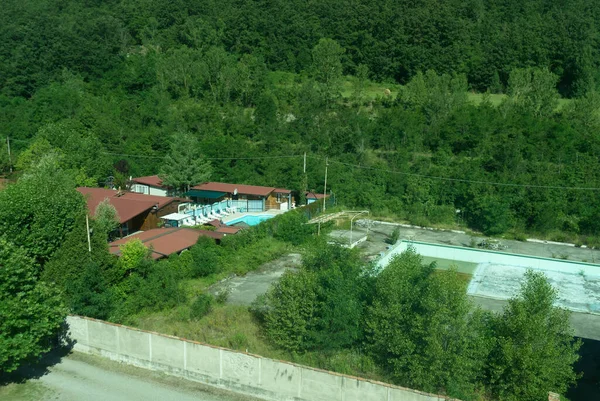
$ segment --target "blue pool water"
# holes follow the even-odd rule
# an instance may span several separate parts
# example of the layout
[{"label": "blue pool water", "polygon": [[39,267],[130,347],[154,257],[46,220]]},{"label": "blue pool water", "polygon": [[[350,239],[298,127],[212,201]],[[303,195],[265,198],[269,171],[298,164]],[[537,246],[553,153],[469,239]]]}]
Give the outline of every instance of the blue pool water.
[{"label": "blue pool water", "polygon": [[231,221],[227,222],[226,225],[231,226],[233,226],[240,223],[244,223],[249,226],[253,226],[257,225],[262,222],[271,218],[275,216],[272,215],[245,215],[241,217]]}]

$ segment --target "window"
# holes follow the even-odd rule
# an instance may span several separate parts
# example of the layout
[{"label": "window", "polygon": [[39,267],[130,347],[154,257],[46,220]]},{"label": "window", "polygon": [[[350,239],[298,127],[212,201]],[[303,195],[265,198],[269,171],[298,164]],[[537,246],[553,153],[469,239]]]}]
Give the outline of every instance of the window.
[{"label": "window", "polygon": [[283,197],[281,193],[277,193],[276,196],[276,202],[278,203],[282,203],[283,200],[282,199]]}]

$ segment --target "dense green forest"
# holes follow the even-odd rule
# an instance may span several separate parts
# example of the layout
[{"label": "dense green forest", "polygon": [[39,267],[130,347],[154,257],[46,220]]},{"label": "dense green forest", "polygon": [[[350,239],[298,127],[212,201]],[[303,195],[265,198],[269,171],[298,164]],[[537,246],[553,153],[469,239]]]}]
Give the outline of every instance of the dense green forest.
[{"label": "dense green forest", "polygon": [[[6,171],[9,163],[21,170],[50,150],[62,154],[64,167],[78,171],[78,184],[104,184],[112,178],[121,187],[128,176],[157,174],[180,133],[189,132],[197,139],[189,150],[211,162],[214,180],[283,186],[296,190],[323,190],[325,159],[329,158],[329,185],[339,203],[352,207],[366,207],[420,224],[462,225],[491,234],[531,232],[553,238],[593,243],[600,220],[599,200],[600,98],[597,93],[599,10],[587,1],[439,1],[265,2],[221,1],[217,2],[91,1],[33,1],[25,2],[5,1],[0,16],[0,135],[10,138],[14,161],[1,152],[0,161]],[[507,94],[499,104],[486,97],[476,106],[466,96],[472,90]],[[302,172],[304,152],[309,156],[306,180]],[[574,99],[557,109],[559,95]],[[400,85],[393,97],[384,88]],[[373,91],[373,82],[380,82],[378,93]]]},{"label": "dense green forest", "polygon": [[[592,2],[548,0],[244,1],[58,0],[3,1],[0,11],[0,172],[15,183],[0,191],[0,302],[0,337],[0,371],[10,371],[50,349],[66,313],[76,313],[134,325],[143,314],[169,312],[175,324],[189,325],[210,314],[219,300],[204,293],[207,285],[229,274],[243,274],[291,250],[303,253],[304,263],[298,274],[288,274],[252,309],[264,339],[284,357],[309,364],[311,357],[352,365],[345,373],[364,373],[405,385],[471,399],[536,399],[550,387],[562,392],[577,378],[572,369],[579,344],[572,341],[567,314],[551,306],[556,294],[541,275],[529,274],[521,292],[502,314],[473,313],[457,273],[438,273],[410,251],[379,276],[371,275],[358,254],[317,242],[303,212],[290,212],[224,240],[219,246],[203,239],[188,252],[155,262],[139,242],[132,241],[117,260],[108,253],[107,240],[116,223],[108,206],[91,217],[92,235],[88,244],[85,203],[75,186],[126,186],[129,177],[190,169],[212,180],[284,187],[301,194],[305,190],[323,191],[327,165],[327,188],[342,207],[369,208],[376,215],[421,225],[462,226],[491,235],[530,235],[600,246],[600,98],[599,9]],[[248,348],[250,333],[240,332],[225,347]],[[527,352],[542,346],[545,353]],[[4,139],[12,152],[4,152]]]},{"label": "dense green forest", "polygon": [[439,73],[461,73],[466,75],[471,89],[500,91],[505,87],[512,68],[546,67],[558,75],[561,94],[583,94],[598,74],[598,27],[600,12],[592,1],[531,0],[526,2],[515,0],[424,0],[418,1],[396,0],[276,1],[210,0],[161,2],[153,0],[70,1],[66,4],[56,0],[17,1],[6,0],[0,17],[3,28],[0,38],[0,84],[7,95],[31,96],[39,88],[60,77],[65,67],[91,81],[119,68],[123,58],[138,46],[176,53],[184,46],[200,51],[216,46],[239,56],[250,54],[261,58],[269,69],[296,72],[308,70],[312,63],[312,48],[322,36],[333,39],[346,49],[342,62],[344,73],[355,75],[361,64],[366,65],[377,80],[394,80],[406,84],[418,71],[435,70]]}]

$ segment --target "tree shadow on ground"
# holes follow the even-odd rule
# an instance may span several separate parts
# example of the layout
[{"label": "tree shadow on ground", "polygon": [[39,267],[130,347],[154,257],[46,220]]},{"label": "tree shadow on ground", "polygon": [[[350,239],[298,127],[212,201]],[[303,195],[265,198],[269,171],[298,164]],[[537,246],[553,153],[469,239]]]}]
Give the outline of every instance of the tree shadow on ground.
[{"label": "tree shadow on ground", "polygon": [[583,373],[583,377],[578,381],[576,386],[571,387],[566,394],[569,400],[574,401],[600,401],[600,341],[591,340],[582,338],[583,344],[579,351],[580,359],[575,365],[575,370],[580,373]]},{"label": "tree shadow on ground", "polygon": [[4,386],[10,384],[24,383],[32,379],[38,379],[49,373],[49,368],[61,362],[62,358],[70,354],[76,342],[68,337],[68,331],[69,327],[65,321],[57,337],[53,342],[53,348],[48,352],[36,360],[25,363],[14,372],[6,373],[0,373],[0,386]]}]

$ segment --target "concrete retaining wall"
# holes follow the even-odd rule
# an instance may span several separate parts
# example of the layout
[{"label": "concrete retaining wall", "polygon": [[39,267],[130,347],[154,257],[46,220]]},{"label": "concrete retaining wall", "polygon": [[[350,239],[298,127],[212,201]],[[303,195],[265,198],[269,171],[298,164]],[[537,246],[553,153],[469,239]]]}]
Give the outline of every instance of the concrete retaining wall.
[{"label": "concrete retaining wall", "polygon": [[141,330],[78,316],[70,316],[66,319],[70,327],[70,338],[75,341],[74,350],[99,355],[117,361],[182,377],[209,385],[258,397],[268,400],[319,401],[433,401],[449,400],[444,397],[386,384],[320,370],[281,361],[273,360],[254,355],[211,346],[179,338]]},{"label": "concrete retaining wall", "polygon": [[535,269],[553,270],[556,271],[589,274],[597,274],[599,266],[587,263],[553,259],[486,250],[468,248],[446,245],[428,243],[416,241],[402,241],[376,262],[378,267],[383,268],[388,265],[393,257],[402,253],[409,247],[414,248],[417,253],[423,256],[476,263],[492,263],[502,265],[518,266]]}]

